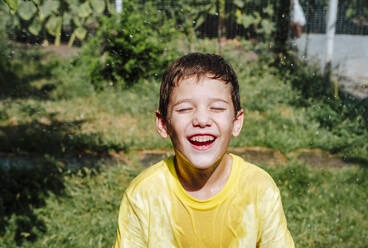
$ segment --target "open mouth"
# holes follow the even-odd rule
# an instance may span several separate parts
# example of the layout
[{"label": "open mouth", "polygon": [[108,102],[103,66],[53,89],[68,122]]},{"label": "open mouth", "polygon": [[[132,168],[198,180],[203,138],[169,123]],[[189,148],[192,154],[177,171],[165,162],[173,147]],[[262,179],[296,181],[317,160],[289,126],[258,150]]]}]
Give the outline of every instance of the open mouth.
[{"label": "open mouth", "polygon": [[200,149],[201,150],[209,148],[214,142],[216,140],[216,136],[207,134],[197,134],[189,137],[188,136],[188,140],[196,149]]}]

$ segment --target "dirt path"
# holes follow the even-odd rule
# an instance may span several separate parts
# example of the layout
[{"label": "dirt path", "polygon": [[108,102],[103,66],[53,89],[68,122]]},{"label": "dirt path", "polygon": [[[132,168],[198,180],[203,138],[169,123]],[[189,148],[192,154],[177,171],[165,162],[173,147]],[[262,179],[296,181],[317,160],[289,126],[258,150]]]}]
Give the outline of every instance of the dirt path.
[{"label": "dirt path", "polygon": [[[343,158],[318,149],[301,149],[287,154],[283,154],[278,151],[262,147],[246,147],[242,148],[233,148],[228,151],[242,157],[249,162],[256,164],[261,164],[271,166],[285,165],[289,161],[294,160],[312,167],[318,168],[329,167],[340,168],[348,166],[356,166],[357,163],[350,162]],[[140,162],[145,166],[151,165],[173,154],[172,151],[164,150],[147,150],[138,152]]]},{"label": "dirt path", "polygon": [[[332,167],[333,168],[341,168],[349,166],[356,166],[360,164],[351,162],[350,162],[343,158],[318,149],[301,149],[287,154],[283,154],[278,151],[262,147],[246,147],[242,148],[233,148],[228,151],[242,157],[247,161],[258,165],[281,166],[286,164],[291,161],[298,162],[316,168]],[[131,157],[138,160],[143,166],[147,167],[174,154],[171,150],[145,150],[141,151],[133,151],[128,156],[122,151],[118,153],[111,152],[108,156],[90,155],[82,155],[77,157],[66,155],[58,159],[64,166],[64,168],[76,169],[84,167],[95,167],[101,165],[114,165],[117,163],[121,163],[125,164],[131,162],[128,157]],[[0,166],[10,167],[12,166],[27,167],[40,162],[43,158],[43,156],[31,154],[26,154],[20,155],[14,154],[0,153]]]}]

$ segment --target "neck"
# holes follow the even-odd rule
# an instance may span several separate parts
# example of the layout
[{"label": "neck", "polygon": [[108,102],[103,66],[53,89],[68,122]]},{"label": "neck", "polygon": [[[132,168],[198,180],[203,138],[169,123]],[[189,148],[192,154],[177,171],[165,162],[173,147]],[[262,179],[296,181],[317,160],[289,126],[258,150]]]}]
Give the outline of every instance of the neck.
[{"label": "neck", "polygon": [[207,199],[218,193],[222,189],[226,182],[231,172],[232,164],[232,159],[230,155],[224,154],[216,163],[209,167],[203,169],[197,168],[190,163],[187,159],[182,156],[180,152],[176,152],[175,160],[176,160],[175,166],[179,180],[183,187],[190,195],[194,197],[202,200]]}]

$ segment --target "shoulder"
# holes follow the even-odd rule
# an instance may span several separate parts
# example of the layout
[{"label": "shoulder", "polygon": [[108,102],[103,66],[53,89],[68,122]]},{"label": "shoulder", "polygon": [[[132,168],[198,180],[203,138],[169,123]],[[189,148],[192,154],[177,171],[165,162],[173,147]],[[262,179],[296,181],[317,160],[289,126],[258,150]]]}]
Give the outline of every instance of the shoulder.
[{"label": "shoulder", "polygon": [[242,187],[245,187],[253,189],[262,190],[262,191],[268,189],[268,188],[277,189],[277,187],[274,181],[268,172],[254,164],[247,162],[242,158],[236,155],[231,154],[234,160],[234,163],[238,163],[235,165],[238,166],[239,174],[239,182]]},{"label": "shoulder", "polygon": [[168,168],[170,163],[174,163],[172,157],[161,161],[157,163],[142,171],[137,177],[132,180],[125,193],[128,197],[132,197],[136,195],[144,194],[148,194],[158,192],[167,186],[168,182],[169,168]]}]

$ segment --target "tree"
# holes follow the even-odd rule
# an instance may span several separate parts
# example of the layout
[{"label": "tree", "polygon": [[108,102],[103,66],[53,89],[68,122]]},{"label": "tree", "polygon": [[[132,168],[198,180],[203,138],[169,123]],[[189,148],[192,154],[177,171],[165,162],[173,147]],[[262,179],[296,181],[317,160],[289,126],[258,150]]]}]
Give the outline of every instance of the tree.
[{"label": "tree", "polygon": [[290,7],[291,5],[290,0],[281,0],[276,3],[275,2],[276,25],[276,38],[275,36],[276,44],[276,51],[279,55],[280,56],[284,56],[287,52],[287,42],[289,34],[290,18]]}]

